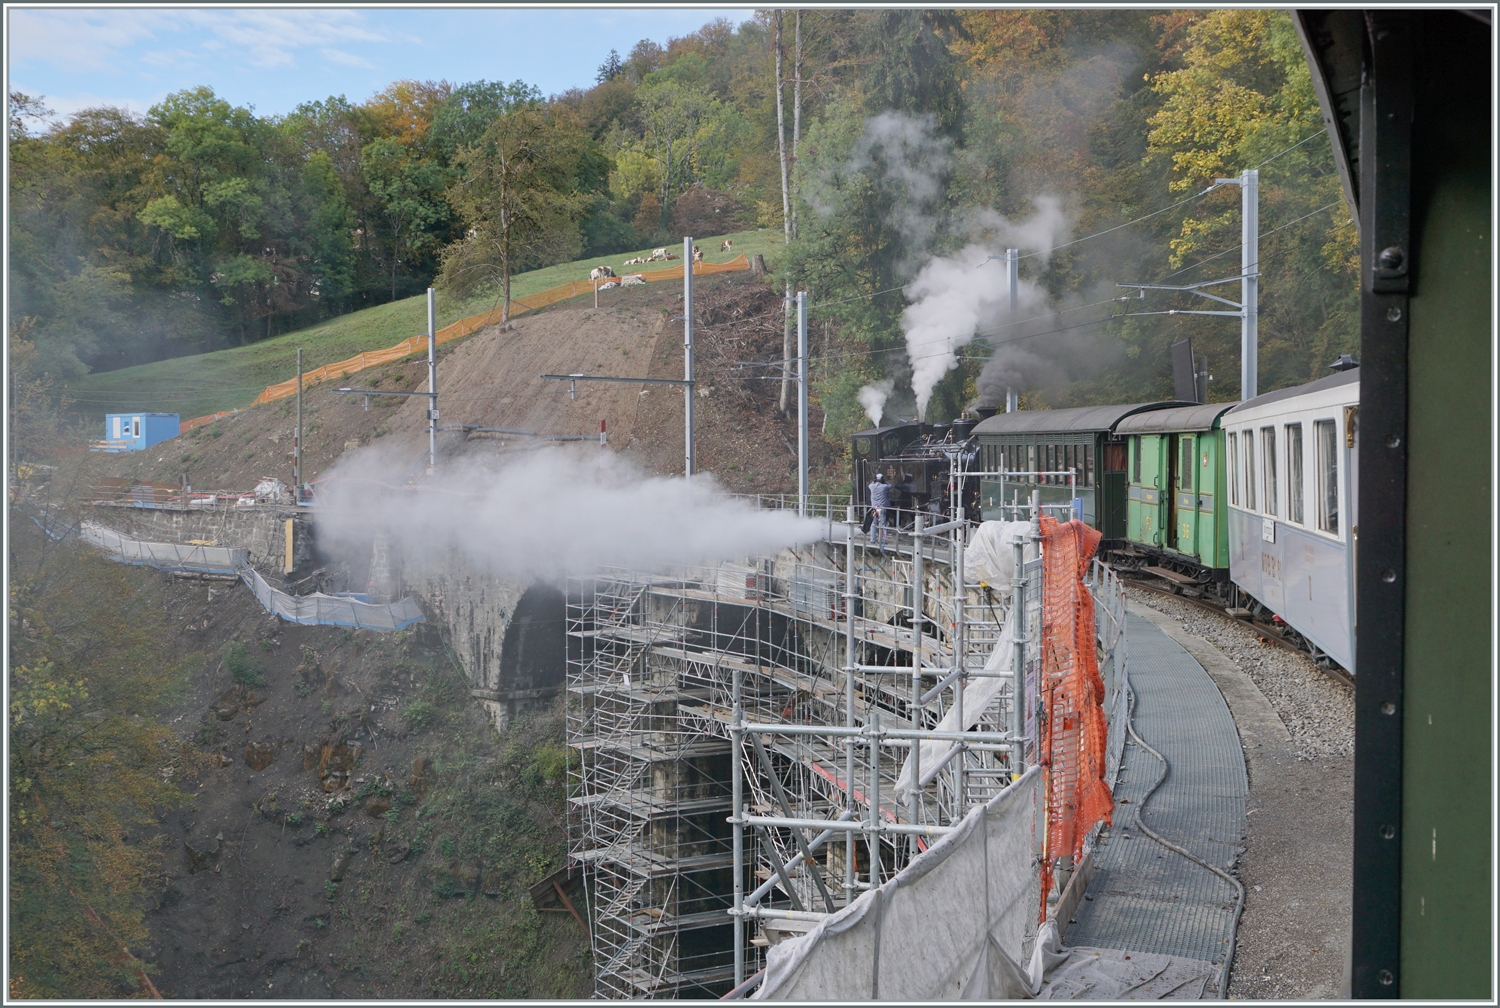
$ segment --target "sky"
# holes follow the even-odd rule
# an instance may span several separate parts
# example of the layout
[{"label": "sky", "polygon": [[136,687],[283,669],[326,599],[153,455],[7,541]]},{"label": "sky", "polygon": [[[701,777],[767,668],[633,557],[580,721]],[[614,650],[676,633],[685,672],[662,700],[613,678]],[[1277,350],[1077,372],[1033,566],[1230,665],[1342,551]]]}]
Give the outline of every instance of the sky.
[{"label": "sky", "polygon": [[235,105],[253,106],[260,115],[285,114],[302,102],[343,94],[352,102],[362,101],[396,80],[523,80],[547,94],[593,85],[597,69],[613,48],[623,56],[643,37],[665,44],[669,37],[686,35],[719,16],[737,25],[753,16],[753,8],[635,9],[616,6],[541,10],[466,6],[442,8],[262,7],[213,8],[171,7],[32,8],[9,6],[6,13],[9,90],[45,98],[45,104],[60,116],[97,105],[121,106],[142,112],[174,91],[206,84]]}]

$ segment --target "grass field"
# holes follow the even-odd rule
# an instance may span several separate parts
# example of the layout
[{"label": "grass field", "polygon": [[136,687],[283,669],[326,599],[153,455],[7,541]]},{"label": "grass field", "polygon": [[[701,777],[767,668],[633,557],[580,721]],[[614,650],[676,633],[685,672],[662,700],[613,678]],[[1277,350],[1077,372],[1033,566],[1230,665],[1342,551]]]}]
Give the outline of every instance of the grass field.
[{"label": "grass field", "polygon": [[[178,413],[183,421],[202,415],[248,406],[266,386],[295,376],[297,349],[303,348],[303,371],[345,359],[363,351],[378,350],[425,331],[425,297],[418,296],[329,319],[317,325],[244,346],[86,376],[71,387],[75,411],[91,419],[115,412],[142,411]],[[594,267],[607,264],[619,271],[624,260],[651,252],[647,248],[561,264],[514,276],[511,296],[525,296],[571,280],[585,279]],[[762,254],[770,261],[781,244],[780,233],[768,229],[733,234],[734,255],[722,255],[717,252],[724,235],[702,240],[706,262],[724,262],[740,254]],[[499,306],[494,293],[462,302],[446,299],[440,291],[437,300],[438,327]],[[670,264],[653,264],[642,269],[659,268]]]}]

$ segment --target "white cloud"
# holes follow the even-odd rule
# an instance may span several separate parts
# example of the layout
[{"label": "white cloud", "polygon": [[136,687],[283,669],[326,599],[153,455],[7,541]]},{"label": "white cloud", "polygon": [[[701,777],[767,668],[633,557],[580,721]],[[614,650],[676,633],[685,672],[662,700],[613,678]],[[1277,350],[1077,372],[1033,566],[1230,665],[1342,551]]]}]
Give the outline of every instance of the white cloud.
[{"label": "white cloud", "polygon": [[253,9],[249,10],[191,10],[184,12],[186,21],[212,34],[235,52],[247,57],[250,65],[263,68],[295,66],[294,51],[310,47],[325,48],[331,43],[383,43],[391,40],[387,35],[370,27],[363,12],[344,9],[297,10],[293,9]]},{"label": "white cloud", "polygon": [[[215,62],[241,62],[259,69],[294,67],[299,50],[316,49],[342,65],[369,66],[361,57],[330,48],[336,44],[369,45],[398,40],[369,25],[365,12],[345,9],[203,9],[181,8],[169,10],[10,10],[8,41],[11,62],[18,67],[46,64],[69,71],[128,71],[132,64],[192,66],[211,53]],[[138,52],[142,43],[167,42],[166,46]]]},{"label": "white cloud", "polygon": [[373,64],[361,57],[338,49],[324,48],[320,50],[321,57],[327,62],[344,66],[374,69]]},{"label": "white cloud", "polygon": [[8,12],[7,45],[12,66],[30,66],[48,64],[69,70],[95,71],[109,69],[119,70],[119,50],[156,38],[160,29],[172,30],[169,12],[156,10],[36,10],[14,9]]}]

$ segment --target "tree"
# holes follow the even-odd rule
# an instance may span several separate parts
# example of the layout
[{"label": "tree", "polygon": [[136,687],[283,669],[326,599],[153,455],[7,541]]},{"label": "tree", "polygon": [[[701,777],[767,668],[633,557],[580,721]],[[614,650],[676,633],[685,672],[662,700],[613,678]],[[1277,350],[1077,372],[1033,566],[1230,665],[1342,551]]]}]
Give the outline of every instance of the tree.
[{"label": "tree", "polygon": [[[1354,350],[1357,337],[1357,236],[1347,210],[1303,53],[1290,19],[1284,11],[1224,10],[1207,12],[1185,28],[1180,67],[1154,76],[1151,87],[1165,100],[1150,121],[1150,156],[1170,163],[1174,191],[1192,191],[1244,169],[1260,166],[1261,269],[1260,340],[1261,392],[1319,377],[1337,354]],[[1205,277],[1191,268],[1198,263],[1236,261],[1240,234],[1238,189],[1226,187],[1189,206],[1171,243],[1171,265],[1193,280]],[[1218,358],[1234,360],[1233,332],[1219,337]],[[1224,395],[1238,383],[1226,375]]]},{"label": "tree", "polygon": [[700,126],[714,119],[720,110],[720,103],[703,88],[669,79],[650,79],[637,92],[641,118],[645,129],[644,146],[660,168],[658,202],[663,209],[670,206],[672,191],[684,189],[691,177],[694,153],[704,138],[699,133]]},{"label": "tree", "polygon": [[429,132],[430,146],[436,155],[447,164],[458,150],[478,142],[487,128],[499,115],[517,108],[538,105],[542,99],[541,90],[518,79],[509,84],[482,80],[455,87],[434,113]]},{"label": "tree", "polygon": [[942,11],[905,10],[884,10],[866,14],[857,36],[866,65],[864,76],[864,107],[871,114],[892,111],[934,116],[940,132],[950,137],[958,136],[963,110],[956,58],[938,32],[960,33],[963,29],[953,15]]},{"label": "tree", "polygon": [[512,275],[521,267],[575,255],[580,242],[578,221],[588,198],[577,191],[576,178],[588,141],[578,119],[564,109],[520,108],[500,115],[488,127],[479,143],[460,152],[454,160],[461,178],[448,195],[465,228],[467,235],[444,250],[440,284],[462,297],[488,284],[498,284],[503,304],[502,318],[508,318]]},{"label": "tree", "polygon": [[624,72],[624,63],[616,50],[612,49],[605,61],[598,69],[596,76],[596,83],[603,83],[612,80]]},{"label": "tree", "polygon": [[127,953],[148,939],[140,897],[160,875],[165,834],[152,835],[156,812],[187,800],[172,780],[196,772],[193,760],[158,719],[184,688],[188,664],[199,658],[173,649],[176,631],[166,620],[158,582],[139,569],[109,562],[78,542],[49,543],[29,522],[10,539],[11,565],[9,708],[9,822],[10,978],[12,997],[73,999],[111,997],[136,990],[143,974]]},{"label": "tree", "polygon": [[399,267],[437,245],[439,240],[432,228],[449,220],[450,210],[442,196],[448,180],[443,168],[435,162],[418,157],[415,152],[391,136],[368,143],[362,151],[361,163],[362,173],[383,229],[391,298],[396,299]]}]

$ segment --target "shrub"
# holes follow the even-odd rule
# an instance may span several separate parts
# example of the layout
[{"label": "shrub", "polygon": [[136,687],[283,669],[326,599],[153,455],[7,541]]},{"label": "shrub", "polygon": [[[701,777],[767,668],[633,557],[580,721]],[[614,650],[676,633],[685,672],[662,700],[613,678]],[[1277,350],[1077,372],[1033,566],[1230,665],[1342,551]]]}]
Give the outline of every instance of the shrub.
[{"label": "shrub", "polygon": [[422,731],[437,723],[440,719],[440,710],[433,703],[423,700],[417,700],[405,706],[402,711],[402,717],[407,726],[414,731]]},{"label": "shrub", "polygon": [[249,660],[245,645],[240,642],[231,642],[228,647],[225,656],[225,665],[235,681],[247,686],[259,686],[265,684],[263,670]]}]

